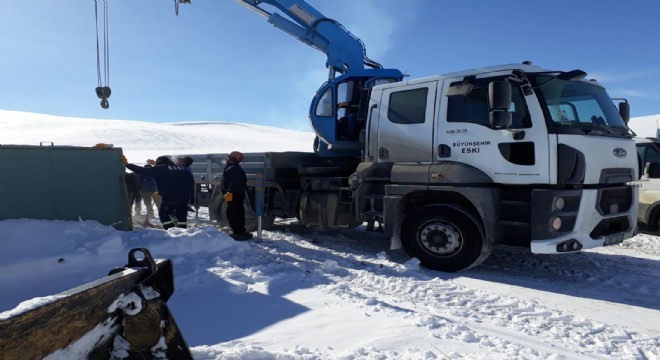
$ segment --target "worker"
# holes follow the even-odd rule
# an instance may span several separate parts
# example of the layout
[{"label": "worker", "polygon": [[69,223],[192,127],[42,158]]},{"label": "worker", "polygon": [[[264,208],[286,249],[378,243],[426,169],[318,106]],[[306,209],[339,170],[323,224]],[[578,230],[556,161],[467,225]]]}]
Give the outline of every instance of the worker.
[{"label": "worker", "polygon": [[244,160],[244,155],[238,151],[233,151],[226,157],[226,165],[223,172],[223,177],[221,190],[227,204],[227,210],[226,214],[229,225],[232,231],[230,235],[236,240],[240,241],[244,240],[248,240],[252,238],[252,234],[247,232],[245,228],[245,213],[243,205],[247,183],[247,178],[245,173],[239,164]]},{"label": "worker", "polygon": [[[193,164],[194,160],[192,157],[188,156],[182,156],[178,158],[177,159],[176,164],[185,168],[189,173],[193,174],[193,172],[191,166]],[[190,212],[195,212],[195,209],[193,207],[195,195],[195,188],[193,185],[192,195],[189,200],[187,207],[187,211]]]},{"label": "worker", "polygon": [[194,183],[194,178],[184,167],[175,165],[167,156],[161,156],[156,159],[155,166],[148,168],[129,163],[123,154],[119,157],[126,168],[140,175],[154,178],[161,199],[161,203],[159,207],[159,218],[164,229],[166,230],[175,226],[182,228],[187,228],[187,205],[193,189]]},{"label": "worker", "polygon": [[190,156],[182,156],[178,158],[176,164],[179,166],[185,167],[188,172],[190,172],[192,174],[191,164],[192,165],[194,161]]},{"label": "worker", "polygon": [[135,207],[136,214],[139,215],[140,214],[139,205],[140,198],[139,179],[138,175],[134,173],[125,172],[124,177],[126,189],[127,199],[130,212],[133,207]]},{"label": "worker", "polygon": [[[157,192],[157,187],[155,179],[152,177],[139,175],[140,185],[140,197],[145,206],[146,210],[146,215],[142,225],[146,227],[150,227],[150,219],[154,218],[153,203],[153,194]],[[150,164],[147,164],[143,167],[147,168],[151,168],[154,166]],[[138,211],[138,215],[141,212],[141,206],[137,206],[140,211]],[[136,204],[140,204],[139,202]]]}]

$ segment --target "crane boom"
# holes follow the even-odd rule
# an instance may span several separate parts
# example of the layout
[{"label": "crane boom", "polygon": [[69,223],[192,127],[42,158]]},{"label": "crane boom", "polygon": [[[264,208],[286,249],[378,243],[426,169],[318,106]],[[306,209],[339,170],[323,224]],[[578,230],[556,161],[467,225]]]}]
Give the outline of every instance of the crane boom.
[{"label": "crane boom", "polygon": [[[238,3],[262,16],[275,27],[291,35],[304,43],[325,53],[327,57],[326,65],[331,71],[331,78],[335,72],[344,74],[352,70],[364,69],[365,65],[372,68],[383,68],[380,64],[366,57],[366,50],[363,42],[338,22],[325,16],[317,10],[302,0],[234,0]],[[262,8],[262,4],[267,4],[276,8],[288,17],[285,17],[275,12],[269,12]]]},{"label": "crane boom", "polygon": [[[397,69],[385,69],[381,64],[368,58],[364,43],[337,21],[327,17],[303,0],[234,0],[239,4],[265,18],[270,24],[294,37],[300,41],[326,54],[327,58],[326,66],[329,70],[328,79],[317,91],[311,102],[309,114],[310,123],[317,136],[314,146],[315,153],[325,157],[361,157],[360,133],[366,128],[366,120],[358,115],[365,112],[359,110],[368,103],[370,89],[375,85],[403,80],[403,73]],[[175,0],[176,5],[190,3],[190,0]],[[267,5],[275,9],[270,11],[263,8]]]}]

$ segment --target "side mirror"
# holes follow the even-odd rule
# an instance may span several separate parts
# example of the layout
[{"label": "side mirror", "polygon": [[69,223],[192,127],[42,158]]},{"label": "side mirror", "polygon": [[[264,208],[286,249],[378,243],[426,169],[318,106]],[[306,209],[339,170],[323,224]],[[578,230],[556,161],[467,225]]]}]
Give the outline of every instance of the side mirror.
[{"label": "side mirror", "polygon": [[494,81],[489,83],[488,91],[489,97],[489,117],[491,128],[495,129],[508,128],[512,123],[512,115],[508,110],[511,105],[512,91],[511,86],[508,82],[500,81]]},{"label": "side mirror", "polygon": [[488,91],[489,95],[489,107],[491,111],[506,111],[510,108],[511,104],[512,94],[511,86],[509,83],[502,81],[494,81],[489,83]]},{"label": "side mirror", "polygon": [[656,162],[650,162],[646,164],[645,173],[648,178],[655,179],[660,178],[660,163]]},{"label": "side mirror", "polygon": [[612,98],[612,102],[617,100],[621,102],[618,103],[618,111],[625,124],[627,125],[629,121],[630,117],[630,106],[626,98]]},{"label": "side mirror", "polygon": [[618,110],[620,115],[625,123],[628,124],[628,123],[630,119],[630,105],[626,102],[620,102],[618,105]]},{"label": "side mirror", "polygon": [[510,127],[512,123],[512,114],[507,111],[491,111],[489,115],[490,124],[492,129],[502,129]]}]

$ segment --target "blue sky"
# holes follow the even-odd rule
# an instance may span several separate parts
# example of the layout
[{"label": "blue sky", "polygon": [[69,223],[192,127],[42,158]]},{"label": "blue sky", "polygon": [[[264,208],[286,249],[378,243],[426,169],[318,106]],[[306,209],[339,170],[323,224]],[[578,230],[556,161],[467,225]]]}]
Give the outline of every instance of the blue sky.
[{"label": "blue sky", "polygon": [[[109,0],[110,109],[102,109],[94,92],[97,82],[94,1],[18,0],[0,0],[0,109],[25,111],[65,116],[166,122],[177,121],[224,121],[259,124],[301,130],[310,130],[307,119],[308,105],[315,91],[326,80],[325,55],[270,25],[261,17],[230,0],[193,0],[191,5],[182,5],[179,16],[175,16],[173,0]],[[478,67],[529,60],[542,67],[559,70],[583,69],[606,86],[611,97],[627,97],[631,104],[633,117],[660,114],[660,2],[653,0],[584,0],[578,1],[488,0],[307,0],[327,17],[336,19],[365,42],[368,56],[389,68],[397,68],[414,78]]]}]

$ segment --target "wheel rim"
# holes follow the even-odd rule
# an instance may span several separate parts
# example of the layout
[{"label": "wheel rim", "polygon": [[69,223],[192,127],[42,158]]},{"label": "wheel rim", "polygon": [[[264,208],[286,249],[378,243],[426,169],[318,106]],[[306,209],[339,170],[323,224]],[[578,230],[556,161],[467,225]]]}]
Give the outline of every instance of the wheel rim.
[{"label": "wheel rim", "polygon": [[463,239],[461,232],[456,227],[449,223],[443,222],[435,221],[424,224],[420,229],[419,233],[419,240],[424,249],[427,251],[437,255],[450,255],[457,252],[462,247]]}]

